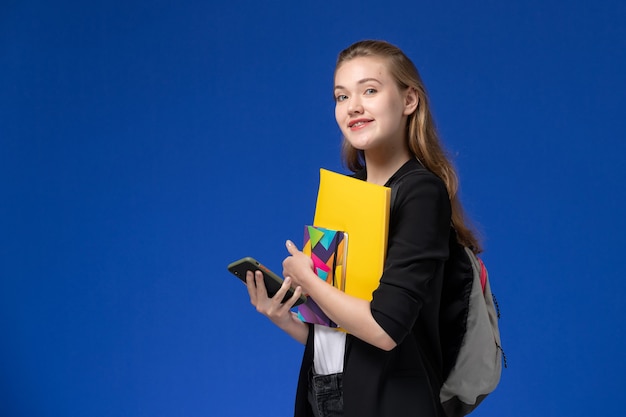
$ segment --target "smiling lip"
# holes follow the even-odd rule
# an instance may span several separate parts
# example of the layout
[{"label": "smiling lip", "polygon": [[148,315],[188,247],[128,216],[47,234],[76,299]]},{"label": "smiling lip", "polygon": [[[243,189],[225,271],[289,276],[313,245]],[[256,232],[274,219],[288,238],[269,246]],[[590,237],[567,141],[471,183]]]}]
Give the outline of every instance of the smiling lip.
[{"label": "smiling lip", "polygon": [[372,119],[365,119],[361,118],[363,119],[356,119],[349,122],[348,127],[353,130],[355,130],[361,128],[365,126],[369,123],[372,122]]}]

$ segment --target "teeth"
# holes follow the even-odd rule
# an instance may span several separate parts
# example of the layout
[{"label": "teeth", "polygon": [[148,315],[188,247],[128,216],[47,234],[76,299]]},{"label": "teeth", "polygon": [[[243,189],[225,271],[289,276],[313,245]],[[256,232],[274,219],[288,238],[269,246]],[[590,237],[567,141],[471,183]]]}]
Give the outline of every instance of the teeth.
[{"label": "teeth", "polygon": [[356,126],[360,126],[366,123],[362,121],[358,121],[360,122],[357,122],[352,125],[354,127]]}]

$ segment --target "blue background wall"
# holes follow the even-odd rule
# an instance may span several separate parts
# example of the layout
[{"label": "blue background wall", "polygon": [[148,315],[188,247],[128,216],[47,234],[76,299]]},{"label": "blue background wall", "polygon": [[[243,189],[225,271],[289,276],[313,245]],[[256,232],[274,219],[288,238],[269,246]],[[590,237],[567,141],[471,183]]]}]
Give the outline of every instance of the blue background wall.
[{"label": "blue background wall", "polygon": [[626,287],[623,253],[626,153],[626,8],[622,1],[446,1],[436,2],[188,1],[2,1],[0,11],[0,416],[287,416],[291,412],[301,348],[251,308],[244,286],[226,272],[227,263],[251,254],[279,272],[287,237],[300,242],[303,225],[312,221],[320,167],[344,172],[339,159],[340,134],[334,120],[331,90],[334,61],[340,49],[362,38],[383,38],[403,48],[417,64],[427,85],[441,134],[460,171],[464,204],[485,237],[485,258],[502,311],[501,330],[509,365],[497,390],[474,415],[479,416],[559,416],[620,415],[626,369],[623,300]]}]

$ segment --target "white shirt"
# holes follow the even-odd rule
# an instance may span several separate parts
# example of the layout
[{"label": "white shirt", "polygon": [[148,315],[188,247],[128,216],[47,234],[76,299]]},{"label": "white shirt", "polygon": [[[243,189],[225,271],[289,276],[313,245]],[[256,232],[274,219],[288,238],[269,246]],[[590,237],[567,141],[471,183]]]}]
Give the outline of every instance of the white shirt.
[{"label": "white shirt", "polygon": [[314,359],[313,364],[315,374],[326,375],[343,372],[344,362],[344,357],[346,338],[346,333],[340,330],[321,325],[314,325]]}]

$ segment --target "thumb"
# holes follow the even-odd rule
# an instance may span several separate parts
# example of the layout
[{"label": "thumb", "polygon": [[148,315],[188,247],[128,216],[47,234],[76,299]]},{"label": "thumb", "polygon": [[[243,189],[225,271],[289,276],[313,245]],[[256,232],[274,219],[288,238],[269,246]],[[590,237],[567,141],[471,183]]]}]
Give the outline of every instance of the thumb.
[{"label": "thumb", "polygon": [[286,243],[286,247],[288,251],[291,255],[293,255],[298,252],[299,252],[298,248],[295,245],[291,240],[287,240]]}]

